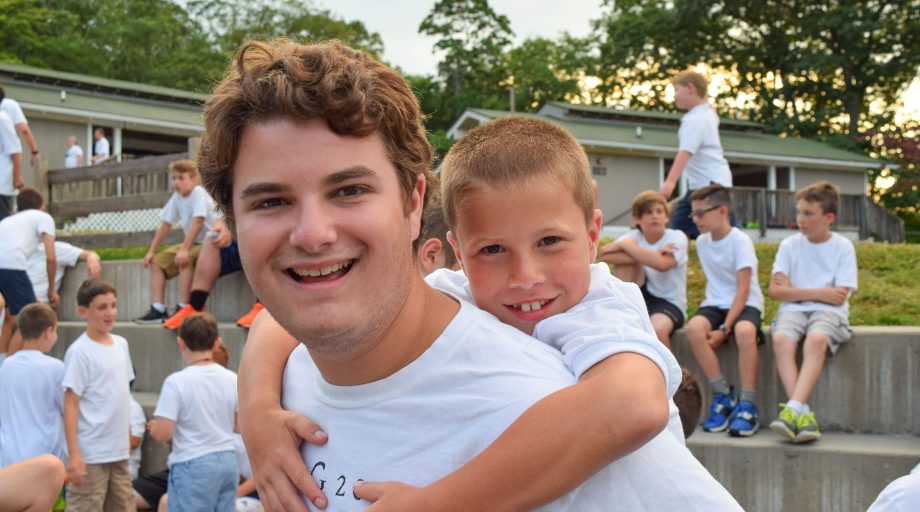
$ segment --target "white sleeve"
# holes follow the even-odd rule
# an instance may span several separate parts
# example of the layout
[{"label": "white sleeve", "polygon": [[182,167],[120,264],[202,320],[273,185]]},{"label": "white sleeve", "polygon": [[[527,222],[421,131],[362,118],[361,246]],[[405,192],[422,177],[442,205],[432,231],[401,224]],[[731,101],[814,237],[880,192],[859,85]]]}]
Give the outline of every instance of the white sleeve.
[{"label": "white sleeve", "polygon": [[851,242],[844,240],[840,245],[842,253],[839,264],[834,277],[834,286],[844,286],[856,291],[858,285],[858,269],[855,251]]},{"label": "white sleeve", "polygon": [[78,145],[73,146],[75,150],[75,152],[74,150],[75,156],[83,156],[84,154],[83,150],[82,149],[79,145]]},{"label": "white sleeve", "polygon": [[170,376],[163,383],[154,413],[154,417],[161,417],[175,422],[178,418],[181,399],[177,385],[175,383],[175,379]]},{"label": "white sleeve", "polygon": [[137,401],[132,398],[131,403],[131,435],[135,437],[143,437],[146,430],[146,423],[147,419],[144,413],[143,408]]},{"label": "white sleeve", "polygon": [[131,359],[129,346],[127,342],[124,338],[119,337],[118,342],[123,348],[123,353],[124,353],[128,382],[134,381],[136,377],[132,360]]},{"label": "white sleeve", "polygon": [[200,217],[208,221],[209,221],[213,213],[214,207],[212,200],[205,190],[201,186],[196,186],[193,190],[192,212],[191,217],[193,218]]},{"label": "white sleeve", "polygon": [[55,249],[55,256],[57,261],[58,267],[73,267],[78,263],[79,257],[83,251],[82,249],[65,242],[56,241],[54,245]]},{"label": "white sleeve", "polygon": [[18,125],[24,123],[28,124],[27,118],[18,102],[12,99],[4,98],[2,104],[3,108],[7,113],[11,119],[14,125]]},{"label": "white sleeve", "polygon": [[425,280],[431,287],[448,294],[458,299],[473,302],[468,280],[463,271],[461,270],[454,271],[449,269],[443,268],[435,271],[426,276]]},{"label": "white sleeve", "polygon": [[17,154],[22,152],[21,142],[16,132],[12,121],[8,116],[1,112],[0,113],[0,130],[4,133],[0,133],[0,152],[5,155],[10,155]]},{"label": "white sleeve", "polygon": [[687,263],[689,259],[688,251],[689,247],[689,242],[687,236],[682,231],[676,230],[668,230],[672,233],[670,243],[672,243],[676,246],[676,250],[674,251],[673,256],[678,265],[678,266]]},{"label": "white sleeve", "polygon": [[753,270],[757,268],[758,262],[753,243],[743,232],[737,231],[734,244],[736,253],[734,273],[746,268],[750,268]]},{"label": "white sleeve", "polygon": [[791,264],[789,252],[790,239],[788,238],[781,243],[776,254],[771,274],[784,273],[787,277],[791,277],[790,274]]},{"label": "white sleeve", "polygon": [[686,114],[682,120],[678,133],[679,143],[679,151],[686,151],[692,154],[696,154],[702,144],[704,131],[704,126],[700,123],[701,117],[697,115]]},{"label": "white sleeve", "polygon": [[[534,337],[562,352],[565,363],[577,378],[594,365],[612,355],[624,352],[632,352],[645,356],[657,365],[662,372],[668,399],[673,395],[681,381],[682,375],[681,369],[673,355],[657,338],[651,326],[646,308],[637,287],[623,283],[612,276],[606,287],[594,286],[589,298],[565,312],[545,319],[537,324],[534,331]],[[629,293],[635,288],[635,294]]]},{"label": "white sleeve", "polygon": [[69,351],[65,354],[65,369],[62,383],[62,387],[66,389],[70,389],[76,394],[80,396],[84,394],[89,379],[87,365],[85,359],[85,354],[81,351]]},{"label": "white sleeve", "polygon": [[161,218],[163,221],[172,225],[176,223],[180,220],[180,213],[178,209],[177,202],[179,197],[178,193],[173,193],[173,194],[161,211]]},{"label": "white sleeve", "polygon": [[37,232],[40,237],[46,234],[54,238],[56,233],[54,222],[53,218],[48,214],[41,211],[42,215],[38,216],[38,222],[36,228],[37,228]]}]

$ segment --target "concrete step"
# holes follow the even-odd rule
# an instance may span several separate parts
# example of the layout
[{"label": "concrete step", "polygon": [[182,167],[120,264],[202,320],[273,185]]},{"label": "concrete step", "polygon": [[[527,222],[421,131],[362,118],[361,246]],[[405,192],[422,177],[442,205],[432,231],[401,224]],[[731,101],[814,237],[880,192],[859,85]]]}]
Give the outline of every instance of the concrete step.
[{"label": "concrete step", "polygon": [[[102,261],[102,279],[112,283],[118,292],[119,318],[128,320],[144,315],[151,305],[149,270],[141,265],[140,260]],[[216,282],[206,307],[220,322],[234,322],[251,308],[255,297],[242,271],[222,277]],[[60,289],[61,305],[56,309],[60,320],[80,320],[77,311],[76,293],[80,285],[88,276],[84,263],[80,263],[77,267],[66,272]],[[166,302],[170,311],[174,309],[178,301],[178,278],[167,281]]]},{"label": "concrete step", "polygon": [[[163,382],[168,375],[183,368],[184,364],[176,340],[176,332],[166,329],[159,325],[138,325],[131,322],[117,322],[113,333],[124,337],[128,342],[136,376],[133,389],[138,392],[159,392]],[[237,371],[248,331],[229,323],[220,323],[219,334],[230,355],[230,369]],[[49,354],[62,359],[68,346],[85,331],[85,324],[81,322],[65,321],[58,324],[58,342]]]},{"label": "concrete step", "polygon": [[[853,339],[839,349],[834,357],[827,359],[819,380],[808,403],[815,412],[822,431],[867,433],[920,434],[920,327],[853,327]],[[777,374],[770,336],[767,328],[767,343],[759,348],[758,401],[762,423],[767,424],[778,415],[778,403],[785,402],[787,398]],[[709,388],[707,380],[698,366],[682,332],[678,332],[672,342],[677,360],[694,373],[702,386],[704,395],[704,407],[708,407]],[[730,383],[738,385],[737,346],[730,342],[719,348],[717,352],[723,371]]]},{"label": "concrete step", "polygon": [[907,474],[920,460],[920,437],[910,436],[827,433],[817,442],[807,445],[793,445],[766,428],[749,438],[733,438],[726,435],[697,431],[688,440],[688,447],[710,472],[720,481],[748,512],[849,511],[864,511],[890,481]]}]

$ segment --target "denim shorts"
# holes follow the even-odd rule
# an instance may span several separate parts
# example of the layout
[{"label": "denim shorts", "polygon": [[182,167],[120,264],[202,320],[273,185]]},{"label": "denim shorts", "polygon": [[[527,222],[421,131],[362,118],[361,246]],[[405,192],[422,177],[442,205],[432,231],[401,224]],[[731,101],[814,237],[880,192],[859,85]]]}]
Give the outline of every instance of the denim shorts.
[{"label": "denim shorts", "polygon": [[235,510],[235,498],[239,481],[239,475],[235,453],[231,451],[224,451],[209,454],[170,466],[168,489],[168,512],[198,512],[202,511],[231,512]]}]

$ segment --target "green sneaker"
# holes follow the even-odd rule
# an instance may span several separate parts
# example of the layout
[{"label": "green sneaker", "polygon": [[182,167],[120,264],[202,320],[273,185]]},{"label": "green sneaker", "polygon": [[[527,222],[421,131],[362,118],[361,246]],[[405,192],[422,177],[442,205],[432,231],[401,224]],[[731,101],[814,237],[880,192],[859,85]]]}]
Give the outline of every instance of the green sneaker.
[{"label": "green sneaker", "polygon": [[810,411],[799,415],[796,426],[797,432],[793,441],[795,443],[803,443],[812,442],[821,437],[821,433],[819,429],[818,424],[813,411]]},{"label": "green sneaker", "polygon": [[776,433],[789,439],[790,440],[795,441],[797,434],[797,426],[799,418],[792,409],[784,403],[779,404],[781,409],[778,418],[771,422],[770,429]]}]

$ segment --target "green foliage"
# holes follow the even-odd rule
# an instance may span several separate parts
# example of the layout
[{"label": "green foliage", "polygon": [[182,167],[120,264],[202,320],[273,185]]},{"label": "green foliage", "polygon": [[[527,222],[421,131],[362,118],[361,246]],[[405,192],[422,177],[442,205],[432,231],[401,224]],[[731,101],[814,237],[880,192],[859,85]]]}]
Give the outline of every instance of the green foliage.
[{"label": "green foliage", "polygon": [[100,255],[100,259],[104,261],[134,259],[142,259],[146,254],[148,247],[144,246],[142,247],[127,247],[101,248],[93,249]]}]

